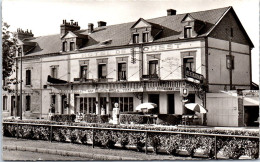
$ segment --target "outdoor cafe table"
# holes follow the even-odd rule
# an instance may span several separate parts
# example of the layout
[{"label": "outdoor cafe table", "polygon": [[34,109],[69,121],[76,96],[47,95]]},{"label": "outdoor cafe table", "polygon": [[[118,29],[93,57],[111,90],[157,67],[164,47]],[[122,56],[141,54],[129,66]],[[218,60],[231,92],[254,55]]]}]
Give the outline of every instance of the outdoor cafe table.
[{"label": "outdoor cafe table", "polygon": [[191,125],[194,121],[198,119],[197,115],[182,115],[182,124],[187,125]]}]

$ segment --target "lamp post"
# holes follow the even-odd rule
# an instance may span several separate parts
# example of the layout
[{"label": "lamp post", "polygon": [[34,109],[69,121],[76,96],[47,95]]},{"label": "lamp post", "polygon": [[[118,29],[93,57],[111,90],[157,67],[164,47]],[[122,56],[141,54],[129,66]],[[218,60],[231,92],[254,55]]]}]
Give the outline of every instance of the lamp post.
[{"label": "lamp post", "polygon": [[21,63],[20,68],[20,120],[22,120],[22,50],[20,47],[18,50],[20,57],[20,65]]}]

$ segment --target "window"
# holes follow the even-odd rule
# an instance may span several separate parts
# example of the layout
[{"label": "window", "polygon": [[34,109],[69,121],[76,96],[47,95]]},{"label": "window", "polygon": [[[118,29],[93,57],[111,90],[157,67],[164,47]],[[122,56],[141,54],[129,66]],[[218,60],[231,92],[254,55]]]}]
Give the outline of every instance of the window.
[{"label": "window", "polygon": [[95,114],[96,112],[96,98],[89,98],[89,113]]},{"label": "window", "polygon": [[96,98],[92,97],[86,98],[88,97],[81,97],[80,100],[80,113],[89,114],[93,114],[91,113],[95,114],[96,112]]},{"label": "window", "polygon": [[148,33],[143,33],[143,42],[148,42]]},{"label": "window", "polygon": [[55,107],[56,103],[56,95],[51,95],[51,113],[55,113],[55,109],[56,105]]},{"label": "window", "polygon": [[158,60],[152,60],[154,61],[149,61],[149,75],[158,75]]},{"label": "window", "polygon": [[67,51],[67,42],[63,42],[62,49],[63,52]]},{"label": "window", "polygon": [[26,111],[30,111],[31,97],[30,96],[26,96]]},{"label": "window", "polygon": [[133,34],[133,43],[139,43],[139,34]]},{"label": "window", "polygon": [[81,65],[80,68],[80,78],[88,79],[87,78],[87,72],[88,66],[86,65]]},{"label": "window", "polygon": [[195,71],[194,66],[194,61],[192,57],[188,58],[184,58],[184,71],[188,70],[192,71]]},{"label": "window", "polygon": [[74,51],[75,49],[75,43],[74,42],[70,42],[70,51]]},{"label": "window", "polygon": [[58,78],[58,70],[57,66],[52,66],[51,69],[51,77],[54,78]]},{"label": "window", "polygon": [[126,80],[126,63],[118,63],[118,78],[119,82],[121,80]]},{"label": "window", "polygon": [[101,79],[105,79],[107,74],[107,71],[106,64],[99,64],[98,67],[98,78]]},{"label": "window", "polygon": [[192,35],[192,27],[184,27],[184,38],[190,38]]},{"label": "window", "polygon": [[26,85],[31,85],[31,70],[26,70]]},{"label": "window", "polygon": [[3,96],[3,111],[7,110],[7,96]]},{"label": "window", "polygon": [[111,97],[110,100],[111,107],[114,107],[114,104],[117,103],[118,103],[120,111],[121,112],[132,112],[133,110],[133,97]]}]

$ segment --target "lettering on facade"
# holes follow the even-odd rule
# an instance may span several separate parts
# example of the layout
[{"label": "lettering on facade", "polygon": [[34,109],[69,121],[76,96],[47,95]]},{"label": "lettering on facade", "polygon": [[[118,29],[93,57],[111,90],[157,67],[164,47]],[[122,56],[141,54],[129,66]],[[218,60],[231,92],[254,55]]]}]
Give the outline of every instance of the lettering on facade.
[{"label": "lettering on facade", "polygon": [[64,94],[80,94],[95,93],[107,93],[111,92],[115,93],[130,92],[142,92],[143,90],[143,88],[129,88],[113,89],[108,89],[104,88],[106,89],[95,89],[79,90],[60,90],[59,93]]},{"label": "lettering on facade", "polygon": [[[140,48],[141,47],[136,47],[132,48],[125,49],[109,50],[96,52],[84,53],[76,56],[76,57],[79,56],[81,58],[91,57],[102,56],[115,55],[125,54],[129,53],[130,54],[134,51],[135,53],[139,53],[141,51]],[[146,52],[162,51],[176,49],[181,48],[179,47],[186,44],[182,43],[175,43],[173,44],[155,45],[151,46],[147,46],[143,47],[143,51]],[[191,43],[189,47],[194,47],[196,46],[196,42],[192,44]]]},{"label": "lettering on facade", "polygon": [[178,87],[150,87],[145,89],[147,90],[145,91],[178,91],[181,89]]}]

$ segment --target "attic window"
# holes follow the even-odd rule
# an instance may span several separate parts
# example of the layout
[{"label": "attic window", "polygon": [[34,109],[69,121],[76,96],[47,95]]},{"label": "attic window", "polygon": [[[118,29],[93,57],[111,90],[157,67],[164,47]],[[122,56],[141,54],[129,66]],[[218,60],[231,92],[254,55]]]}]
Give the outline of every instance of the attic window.
[{"label": "attic window", "polygon": [[111,44],[112,40],[107,40],[105,41],[104,41],[100,44],[103,45],[107,45]]},{"label": "attic window", "polygon": [[75,43],[74,42],[70,42],[70,51],[74,51],[75,49]]},{"label": "attic window", "polygon": [[63,42],[62,46],[62,50],[63,52],[67,51],[67,42]]},{"label": "attic window", "polygon": [[133,43],[139,43],[139,34],[133,34]]},{"label": "attic window", "polygon": [[185,26],[184,29],[184,38],[190,38],[192,35],[192,27],[190,26]]},{"label": "attic window", "polygon": [[147,33],[143,33],[143,42],[148,42],[148,33],[146,32]]}]

